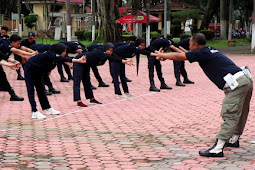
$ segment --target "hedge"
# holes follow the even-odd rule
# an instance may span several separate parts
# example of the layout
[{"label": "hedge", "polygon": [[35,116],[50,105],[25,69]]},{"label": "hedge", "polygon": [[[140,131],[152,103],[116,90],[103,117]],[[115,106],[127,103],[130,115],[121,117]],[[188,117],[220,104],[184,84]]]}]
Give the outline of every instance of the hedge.
[{"label": "hedge", "polygon": [[211,30],[201,30],[200,33],[203,33],[205,35],[206,39],[206,40],[210,40],[214,38],[215,36],[215,32]]},{"label": "hedge", "polygon": [[[92,39],[92,31],[86,30],[80,30],[75,32],[75,37],[76,35],[78,39],[81,40],[87,40],[91,41]],[[95,36],[96,38],[98,34],[98,30],[95,30]]]}]

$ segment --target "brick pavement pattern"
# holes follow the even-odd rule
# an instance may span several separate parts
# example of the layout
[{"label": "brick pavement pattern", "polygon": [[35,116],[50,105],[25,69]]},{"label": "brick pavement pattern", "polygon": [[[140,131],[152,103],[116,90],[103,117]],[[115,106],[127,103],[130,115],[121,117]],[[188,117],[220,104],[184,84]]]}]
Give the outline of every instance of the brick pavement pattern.
[{"label": "brick pavement pattern", "polygon": [[[77,108],[73,101],[72,82],[61,83],[56,68],[50,76],[56,90],[61,90],[61,94],[48,96],[51,105],[54,109],[62,111],[60,115],[55,116],[47,115],[46,120],[37,120],[31,119],[31,111],[26,90],[25,82],[16,80],[17,76],[16,72],[5,67],[8,79],[18,95],[26,98],[23,102],[9,102],[10,95],[6,92],[0,92],[0,169],[32,169],[44,169],[67,170],[71,169],[88,170],[130,170],[134,169],[143,170],[171,170],[180,169],[184,170],[209,169],[253,170],[255,166],[255,101],[252,97],[250,113],[244,133],[240,139],[241,148],[225,148],[225,158],[206,158],[198,155],[198,151],[212,146],[215,140],[215,136],[219,129],[222,120],[220,116],[221,105],[224,95],[223,91],[219,90],[205,75],[197,63],[191,64],[186,60],[186,69],[190,79],[196,83],[185,87],[176,87],[172,61],[162,62],[163,72],[167,85],[172,86],[173,90],[163,90],[159,92],[150,92],[147,65],[147,58],[143,57],[140,62],[140,72],[136,77],[136,67],[126,67],[127,77],[133,80],[129,85],[130,93],[135,96],[125,99],[116,99],[110,77],[108,64],[98,67],[104,80],[111,87],[105,88],[97,88],[94,92],[95,98],[103,103],[103,105],[91,105],[87,108]],[[251,55],[230,55],[231,59],[239,66],[248,65],[255,77],[255,58]],[[81,93],[84,104],[90,104],[85,99],[83,88]],[[91,77],[93,86],[98,84],[93,75]],[[160,87],[159,80],[155,77],[156,86]],[[43,112],[36,96],[39,111]]]}]

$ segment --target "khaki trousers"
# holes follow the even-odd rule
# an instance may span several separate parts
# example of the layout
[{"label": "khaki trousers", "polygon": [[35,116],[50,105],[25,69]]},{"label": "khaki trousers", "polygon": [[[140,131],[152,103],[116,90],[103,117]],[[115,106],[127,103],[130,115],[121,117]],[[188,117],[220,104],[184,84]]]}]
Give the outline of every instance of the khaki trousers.
[{"label": "khaki trousers", "polygon": [[231,138],[233,134],[240,135],[242,134],[246,123],[249,111],[251,98],[253,89],[253,81],[246,76],[244,75],[236,79],[239,84],[239,85],[236,89],[232,90],[229,87],[224,89],[225,97],[223,101],[221,113],[222,118],[224,122],[221,125],[220,130],[216,136],[217,139],[225,140],[227,141]]}]

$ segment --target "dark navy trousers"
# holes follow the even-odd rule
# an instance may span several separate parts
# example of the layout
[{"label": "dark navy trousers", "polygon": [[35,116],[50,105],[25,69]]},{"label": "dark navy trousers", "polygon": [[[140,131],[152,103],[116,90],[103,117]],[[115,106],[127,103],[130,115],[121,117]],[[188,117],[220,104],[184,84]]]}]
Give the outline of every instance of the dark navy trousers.
[{"label": "dark navy trousers", "polygon": [[160,82],[164,82],[164,81],[162,73],[162,68],[161,64],[159,60],[157,60],[155,56],[147,56],[148,60],[148,66],[149,74],[149,78],[150,82],[154,82],[154,66],[155,66],[158,78],[159,78]]},{"label": "dark navy trousers", "polygon": [[51,108],[47,97],[45,91],[44,80],[45,74],[49,74],[46,72],[45,72],[34,69],[33,68],[30,63],[26,63],[24,68],[25,80],[27,88],[28,96],[30,104],[31,104],[32,112],[36,112],[37,110],[37,108],[35,100],[35,93],[34,88],[36,89],[40,104],[43,110]]},{"label": "dark navy trousers", "polygon": [[185,69],[185,62],[183,61],[173,61],[174,65],[174,70],[175,78],[178,80],[180,80],[180,76],[181,74],[184,78],[185,80],[187,77],[187,73]]},{"label": "dark navy trousers", "polygon": [[125,75],[125,64],[112,61],[111,64],[111,72],[113,80],[115,92],[115,94],[122,95],[119,84],[120,84],[119,79],[120,76],[120,79],[124,93],[129,93],[128,87]]},{"label": "dark navy trousers", "polygon": [[90,67],[89,65],[85,63],[86,64],[77,63],[73,63],[73,85],[74,101],[76,101],[81,100],[80,91],[80,86],[81,82],[83,83],[85,94],[86,99],[89,99],[94,98],[93,92],[91,87],[90,74]]}]

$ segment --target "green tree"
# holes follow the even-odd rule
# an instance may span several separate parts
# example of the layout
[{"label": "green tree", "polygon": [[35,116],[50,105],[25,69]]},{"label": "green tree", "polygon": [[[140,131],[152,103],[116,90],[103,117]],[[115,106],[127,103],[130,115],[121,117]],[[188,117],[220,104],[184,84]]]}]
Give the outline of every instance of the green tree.
[{"label": "green tree", "polygon": [[196,33],[198,30],[197,31],[197,26],[198,20],[202,19],[202,17],[199,13],[199,10],[195,9],[191,9],[193,10],[183,10],[172,13],[173,19],[174,20],[172,20],[174,24],[179,24],[183,22],[185,23],[186,21],[191,19],[193,20],[192,25],[189,26],[192,32],[192,33]]}]

